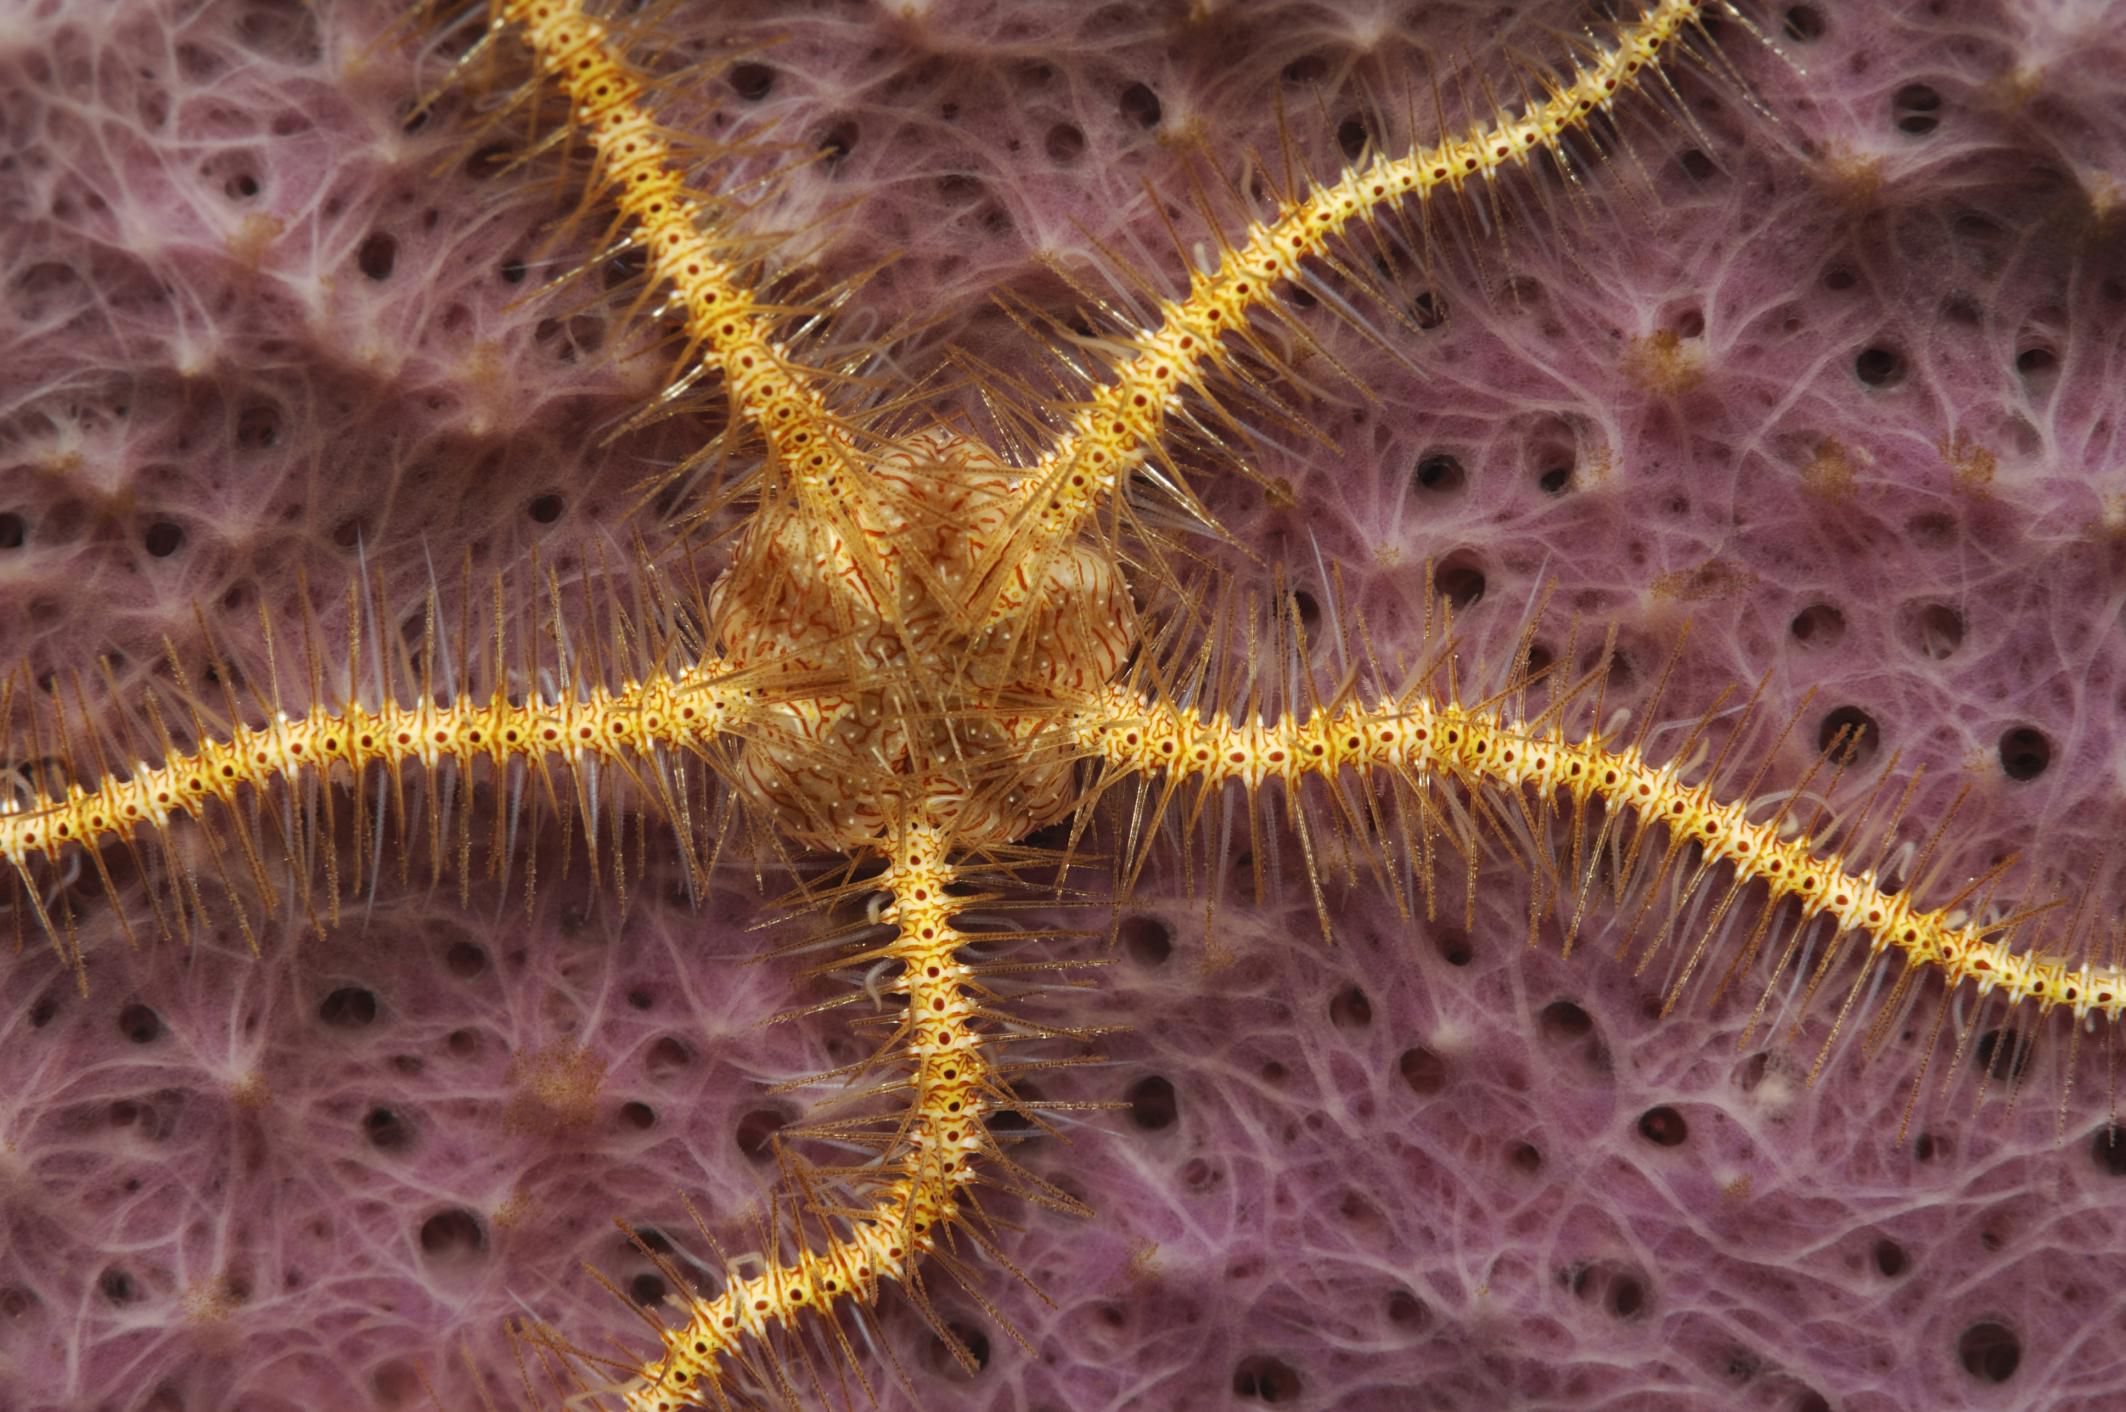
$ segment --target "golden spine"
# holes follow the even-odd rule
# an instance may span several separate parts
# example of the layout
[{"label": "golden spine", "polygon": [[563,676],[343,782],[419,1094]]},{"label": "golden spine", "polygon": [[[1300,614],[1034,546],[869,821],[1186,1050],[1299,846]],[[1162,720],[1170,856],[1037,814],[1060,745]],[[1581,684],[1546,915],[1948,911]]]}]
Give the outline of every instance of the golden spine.
[{"label": "golden spine", "polygon": [[908,825],[894,842],[879,887],[889,900],[879,917],[895,929],[891,940],[849,963],[892,960],[900,969],[887,988],[908,999],[900,1034],[886,1052],[907,1066],[912,1100],[907,1121],[884,1165],[899,1174],[884,1181],[870,1205],[820,1244],[748,1278],[732,1278],[719,1296],[687,1300],[685,1323],[665,1331],[663,1358],[644,1367],[620,1398],[630,1412],[673,1412],[712,1397],[724,1406],[725,1363],[778,1327],[795,1330],[806,1316],[829,1318],[844,1300],[873,1301],[882,1279],[907,1284],[947,1227],[964,1218],[962,1192],[976,1179],[976,1158],[991,1150],[984,1120],[992,1078],[978,1021],[981,1005],[968,986],[972,971],[955,953],[969,939],[953,925],[960,906],[950,892],[957,871],[947,860],[949,840],[934,824]]},{"label": "golden spine", "polygon": [[699,751],[735,723],[744,695],[719,683],[721,664],[711,659],[672,675],[657,670],[614,691],[595,686],[582,695],[514,704],[499,691],[484,702],[468,696],[440,705],[426,696],[417,705],[316,705],[298,718],[279,711],[264,727],[237,726],[224,739],[204,739],[188,750],[169,749],[159,764],[140,762],[130,774],[111,772],[57,796],[35,793],[23,800],[0,803],[0,858],[15,870],[41,922],[87,994],[81,957],[67,954],[28,867],[34,856],[57,862],[78,848],[99,855],[113,843],[129,846],[179,815],[205,822],[212,803],[234,812],[241,796],[314,775],[327,784],[337,770],[352,779],[378,765],[396,774],[414,763],[431,769],[450,761],[463,770],[485,758],[498,769],[512,762],[587,756],[620,766],[656,746]]},{"label": "golden spine", "polygon": [[773,314],[760,303],[741,269],[720,255],[708,210],[684,187],[672,148],[643,105],[647,84],[614,49],[610,28],[573,0],[501,0],[494,9],[494,28],[514,27],[531,49],[539,68],[563,89],[571,105],[572,129],[583,134],[596,155],[596,178],[626,221],[634,223],[654,275],[675,291],[692,348],[726,380],[733,409],[755,427],[767,445],[771,461],[793,478],[809,504],[825,507],[852,459],[848,440],[831,414],[813,373],[776,340]]},{"label": "golden spine", "polygon": [[[1071,418],[1065,435],[1030,468],[1023,486],[1028,525],[1002,543],[999,552],[1037,561],[1068,543],[1156,445],[1185,388],[1199,384],[1206,364],[1224,361],[1224,336],[1243,332],[1249,309],[1269,302],[1276,288],[1295,277],[1306,259],[1322,256],[1346,229],[1405,199],[1426,200],[1443,190],[1459,193],[1471,180],[1492,180],[1508,166],[1550,151],[1637,84],[1705,13],[1705,0],[1661,0],[1586,61],[1575,64],[1571,82],[1552,84],[1547,100],[1398,158],[1384,153],[1307,192],[1271,220],[1253,222],[1236,242],[1227,243],[1215,271],[1193,275],[1187,296],[1161,302],[1157,325],[1133,336],[1134,354],[1109,382],[1094,388]],[[984,625],[1001,624],[1021,608],[1025,595],[1022,576],[1001,576]]]},{"label": "golden spine", "polygon": [[1753,820],[1751,800],[1720,800],[1708,784],[1685,784],[1676,761],[1656,766],[1633,743],[1612,748],[1594,736],[1570,740],[1558,725],[1532,729],[1504,718],[1503,713],[1420,697],[1236,726],[1114,687],[1099,708],[1080,713],[1070,729],[1080,750],[1124,772],[1197,780],[1210,790],[1238,780],[1251,794],[1273,778],[1295,792],[1309,776],[1332,783],[1343,773],[1397,776],[1424,788],[1440,777],[1505,791],[1531,790],[1541,799],[1564,794],[1581,810],[1594,798],[1700,846],[1705,865],[1730,864],[1738,884],[1761,883],[1773,900],[1792,898],[1806,917],[1829,916],[1841,932],[1864,936],[1872,958],[1895,950],[1910,968],[1932,967],[1950,990],[1971,981],[1981,997],[2001,990],[2012,1005],[2034,1004],[2041,1015],[2063,1005],[2080,1021],[2098,1013],[2115,1022],[2126,1014],[2126,969],[2014,949],[2000,927],[1955,920],[1952,908],[1922,909],[1906,891],[1888,889],[1872,869],[1849,870],[1837,855],[1820,856],[1782,808],[1766,820]]}]

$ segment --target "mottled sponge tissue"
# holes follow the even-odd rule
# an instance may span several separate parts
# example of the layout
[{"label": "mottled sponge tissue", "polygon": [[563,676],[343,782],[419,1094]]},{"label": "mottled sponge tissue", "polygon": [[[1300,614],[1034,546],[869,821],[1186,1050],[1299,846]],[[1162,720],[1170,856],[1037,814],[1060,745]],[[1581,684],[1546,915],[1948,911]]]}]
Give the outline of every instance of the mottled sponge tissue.
[{"label": "mottled sponge tissue", "polygon": [[[1396,309],[1302,292],[1280,422],[1259,421],[1246,474],[1201,481],[1229,539],[1201,552],[1241,577],[1285,566],[1299,618],[1364,623],[1385,656],[1417,648],[1426,569],[1455,609],[1473,681],[1535,622],[1544,653],[1589,652],[1615,623],[1610,705],[1672,733],[1750,698],[1795,725],[1755,788],[1790,789],[1833,741],[1917,784],[1900,807],[1958,880],[2014,854],[1998,913],[2064,896],[2118,907],[2111,862],[2126,792],[2126,8],[2106,0],[1748,3],[1714,21],[1719,56],[1631,97],[1566,173],[1543,163],[1426,216],[1430,260],[1378,273]],[[1290,838],[1253,853],[1243,814],[1214,911],[1200,875],[1157,853],[1121,907],[1005,914],[1100,968],[1040,1001],[1044,1021],[1107,1027],[1098,1063],[1028,1073],[1019,1093],[1067,1106],[999,1120],[1021,1163],[1093,1209],[1090,1218],[999,1197],[974,1296],[938,1275],[930,1293],[973,1368],[894,1294],[850,1336],[869,1391],[829,1360],[798,1401],[931,1409],[2088,1408],[2125,1406],[2126,1144],[2111,1144],[2105,1036],[1959,1004],[1931,1049],[1926,1003],[1864,1063],[1854,1035],[1810,1082],[1827,1015],[1747,1033],[1758,987],[1660,1015],[1667,959],[1637,974],[1594,923],[1572,957],[1528,940],[1528,871],[1506,856],[1446,868],[1432,907],[1360,869],[1327,882],[1328,941]],[[620,1294],[650,1307],[718,1267],[685,1202],[734,1260],[760,1248],[781,1130],[828,1106],[830,1089],[778,1087],[864,1058],[843,1011],[763,1022],[833,993],[777,944],[835,932],[850,916],[777,917],[778,879],[728,861],[701,895],[654,848],[624,910],[554,846],[537,877],[431,885],[425,859],[384,869],[323,934],[284,914],[249,945],[233,924],[130,944],[90,872],[75,876],[87,998],[27,915],[0,972],[0,1408],[173,1412],[466,1407],[525,1399],[504,1322],[531,1317],[626,1372],[646,1341]],[[566,575],[672,542],[638,487],[700,446],[717,414],[629,422],[667,384],[667,357],[630,348],[625,257],[559,285],[603,231],[523,121],[485,126],[481,90],[451,79],[463,43],[371,0],[20,0],[0,21],[0,636],[17,685],[109,710],[233,650],[365,576],[418,636],[428,587],[538,562]],[[815,292],[888,260],[844,302],[837,339],[934,322],[859,371],[982,416],[945,349],[1038,387],[1029,340],[1146,306],[1124,269],[1176,289],[1196,192],[1320,171],[1521,96],[1533,64],[1564,62],[1596,16],[1576,5],[938,3],[675,6],[655,73],[715,64],[674,107],[707,134],[795,143],[810,161],[744,154],[766,258],[816,267]],[[10,790],[49,786],[61,749],[11,738]]]}]

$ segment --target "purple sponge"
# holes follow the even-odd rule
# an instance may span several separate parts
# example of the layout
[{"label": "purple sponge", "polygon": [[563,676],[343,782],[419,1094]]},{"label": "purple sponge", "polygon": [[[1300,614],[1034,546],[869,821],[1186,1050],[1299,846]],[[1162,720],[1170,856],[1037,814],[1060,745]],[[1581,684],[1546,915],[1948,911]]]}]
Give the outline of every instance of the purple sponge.
[{"label": "purple sponge", "polygon": [[[2126,10],[2099,0],[1752,5],[1716,22],[1722,65],[1691,64],[1627,102],[1567,175],[1548,166],[1430,215],[1426,259],[1381,262],[1395,307],[1314,299],[1243,476],[1204,470],[1203,493],[1233,536],[1204,559],[1262,587],[1281,564],[1310,622],[1363,620],[1390,660],[1420,651],[1426,566],[1452,602],[1479,687],[1549,592],[1536,644],[1556,658],[1618,626],[1609,703],[1674,735],[1762,689],[1765,717],[1796,722],[1757,788],[1790,789],[1842,729],[1869,766],[1921,774],[1896,838],[1920,846],[1952,809],[1940,871],[1959,881],[2017,853],[1996,913],[2084,892],[2110,911],[2126,686]],[[2126,1143],[2110,1143],[2111,1040],[1967,1000],[1930,1050],[1931,991],[1866,1064],[1855,1032],[1809,1084],[1836,1000],[1742,1038],[1761,986],[1657,1019],[1669,961],[1634,975],[1607,914],[1568,959],[1528,942],[1528,874],[1504,857],[1405,910],[1368,874],[1328,883],[1326,945],[1295,848],[1255,857],[1237,828],[1213,913],[1176,856],[1160,855],[1122,907],[1010,914],[1008,925],[1116,932],[1035,952],[1113,963],[1040,1003],[1042,1020],[1115,1027],[1100,1065],[1030,1073],[1025,1096],[1090,1106],[1004,1122],[1026,1167],[1095,1208],[1091,1220],[997,1199],[977,1298],[935,1273],[930,1291],[978,1372],[893,1295],[853,1342],[879,1406],[1057,1412],[1105,1408],[2106,1408],[2126,1402],[2117,1289],[2126,1284]],[[746,867],[692,899],[677,863],[656,859],[623,910],[551,847],[537,878],[431,886],[425,858],[351,899],[321,938],[292,906],[249,942],[234,923],[165,940],[129,890],[130,939],[89,872],[75,878],[88,999],[27,916],[0,978],[0,1406],[196,1412],[467,1406],[525,1397],[503,1321],[532,1317],[600,1356],[642,1357],[643,1326],[583,1268],[645,1305],[676,1292],[613,1220],[689,1271],[714,1265],[682,1197],[734,1258],[758,1246],[781,1128],[829,1109],[832,1087],[776,1088],[864,1057],[840,1014],[763,1022],[840,992],[777,951],[857,920],[779,915]],[[542,288],[584,259],[597,229],[551,234],[580,194],[447,70],[458,54],[384,4],[45,0],[0,17],[0,654],[17,685],[109,712],[225,651],[256,664],[261,607],[284,626],[362,573],[417,638],[428,586],[542,565],[566,576],[673,544],[641,483],[699,447],[711,416],[631,424],[668,369],[628,343],[624,268]],[[666,64],[731,59],[693,101],[708,135],[789,140],[822,156],[756,188],[753,222],[834,282],[896,256],[854,295],[835,336],[853,348],[901,321],[941,321],[863,371],[980,417],[938,350],[1032,379],[1041,367],[1003,303],[1073,320],[1141,302],[1123,266],[1177,288],[1195,191],[1282,180],[1281,134],[1314,172],[1519,97],[1530,57],[1572,53],[1578,6],[941,3],[673,10]],[[8,788],[64,785],[58,754],[10,739]],[[1901,1146],[1913,1071],[1934,1055]]]}]

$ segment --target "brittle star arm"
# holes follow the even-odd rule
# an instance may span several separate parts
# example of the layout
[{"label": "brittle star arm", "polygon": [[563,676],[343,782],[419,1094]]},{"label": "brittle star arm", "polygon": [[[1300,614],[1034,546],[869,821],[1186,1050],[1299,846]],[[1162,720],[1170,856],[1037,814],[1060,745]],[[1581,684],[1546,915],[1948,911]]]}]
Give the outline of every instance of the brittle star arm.
[{"label": "brittle star arm", "polygon": [[238,799],[312,776],[328,781],[336,773],[360,779],[375,765],[396,777],[408,766],[454,763],[463,775],[475,760],[487,758],[498,771],[515,761],[537,766],[552,757],[595,759],[625,769],[657,747],[696,750],[734,730],[747,714],[746,692],[725,682],[722,663],[711,658],[675,673],[652,671],[639,681],[516,704],[499,688],[484,701],[468,693],[442,706],[427,692],[416,705],[316,705],[299,718],[280,713],[262,727],[238,726],[224,736],[165,751],[159,763],[140,762],[129,775],[112,770],[55,796],[38,792],[0,804],[0,857],[13,869],[54,948],[74,969],[78,987],[86,994],[86,966],[48,914],[30,863],[39,856],[55,864],[85,852],[110,890],[104,855],[116,846],[128,848],[182,816],[208,824],[213,805],[234,825],[261,893],[271,895],[258,845],[247,832]]},{"label": "brittle star arm", "polygon": [[[1925,967],[1938,971],[1950,991],[1970,980],[1981,997],[2000,990],[2012,1005],[2034,1003],[2041,1014],[2065,1006],[2078,1023],[2097,1013],[2115,1022],[2126,1014],[2126,969],[2017,948],[2002,932],[2011,928],[1959,919],[1960,901],[1932,909],[1918,907],[1908,891],[1891,889],[1870,869],[1850,870],[1835,852],[1826,857],[1781,806],[1764,819],[1765,806],[1749,799],[1721,800],[1707,783],[1685,783],[1678,761],[1656,765],[1634,744],[1610,745],[1594,735],[1572,740],[1555,724],[1534,727],[1509,719],[1501,708],[1469,709],[1419,692],[1410,697],[1243,725],[1217,720],[1116,687],[1067,722],[1075,748],[1120,774],[1194,782],[1211,792],[1237,780],[1251,795],[1275,778],[1292,799],[1310,777],[1334,788],[1341,776],[1398,778],[1422,795],[1450,783],[1486,792],[1509,808],[1568,798],[1581,818],[1590,800],[1601,800],[1610,818],[1664,824],[1675,847],[1695,841],[1707,869],[1724,863],[1733,870],[1734,888],[1761,883],[1773,904],[1791,898],[1804,918],[1829,917],[1838,937],[1863,938],[1871,960],[1893,951],[1902,955],[1908,975]],[[1671,1005],[1703,952],[1703,943],[1671,987]]]},{"label": "brittle star arm", "polygon": [[1002,540],[987,581],[994,586],[985,625],[1001,624],[1019,611],[1037,574],[998,572],[1057,553],[1155,449],[1184,390],[1227,356],[1223,339],[1244,329],[1249,311],[1299,275],[1304,260],[1325,254],[1346,228],[1403,199],[1426,200],[1550,151],[1634,86],[1702,19],[1707,0],[1662,0],[1575,66],[1571,81],[1551,84],[1548,98],[1401,157],[1383,153],[1306,192],[1272,220],[1252,222],[1210,273],[1192,273],[1188,295],[1161,303],[1156,325],[1133,336],[1134,355],[1120,365],[1113,380],[1096,387],[1071,418],[1062,438],[1029,469],[1022,484],[1028,528]]},{"label": "brittle star arm", "polygon": [[907,997],[907,1018],[888,1053],[909,1071],[910,1114],[884,1164],[893,1175],[882,1182],[873,1201],[820,1241],[752,1276],[732,1277],[719,1295],[685,1300],[685,1322],[662,1333],[665,1350],[620,1396],[628,1412],[670,1412],[696,1405],[728,1406],[722,1391],[729,1368],[775,1327],[794,1330],[805,1317],[830,1317],[845,1300],[872,1302],[882,1279],[906,1284],[946,1229],[967,1217],[966,1190],[976,1179],[975,1158],[991,1149],[984,1119],[992,1077],[977,1018],[982,1004],[970,988],[971,968],[955,954],[968,938],[953,925],[961,904],[950,892],[957,870],[947,861],[944,831],[920,822],[903,829],[876,884],[889,900],[879,917],[895,929],[891,940],[851,962],[893,961],[901,968],[889,988]]},{"label": "brittle star arm", "polygon": [[854,462],[846,434],[828,409],[817,371],[802,364],[775,336],[775,316],[757,298],[742,269],[721,253],[709,210],[683,184],[680,161],[643,104],[648,85],[615,47],[607,23],[586,13],[578,0],[497,0],[492,24],[519,31],[543,73],[558,83],[570,101],[572,125],[584,133],[597,158],[595,179],[638,231],[654,277],[676,293],[692,346],[726,381],[734,411],[756,429],[770,449],[770,464],[792,478],[810,503],[829,504],[840,478]]}]

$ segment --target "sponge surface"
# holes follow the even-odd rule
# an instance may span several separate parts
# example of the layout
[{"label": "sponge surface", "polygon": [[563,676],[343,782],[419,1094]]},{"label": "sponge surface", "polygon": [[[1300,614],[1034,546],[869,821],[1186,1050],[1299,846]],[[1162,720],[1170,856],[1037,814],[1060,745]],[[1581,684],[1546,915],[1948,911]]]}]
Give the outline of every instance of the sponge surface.
[{"label": "sponge surface", "polygon": [[[1620,625],[1614,704],[1688,724],[1731,687],[1798,721],[1763,788],[1788,788],[1843,727],[1870,763],[1921,771],[1899,838],[1920,845],[1959,798],[1942,870],[1957,881],[2021,854],[2003,911],[2064,892],[2115,909],[2126,643],[2126,8],[2096,0],[1748,5],[1777,54],[1726,20],[1727,71],[1687,70],[1618,117],[1609,161],[1435,215],[1436,258],[1387,271],[1397,314],[1364,313],[1395,355],[1315,307],[1284,398],[1310,431],[1266,435],[1248,477],[1205,481],[1236,577],[1284,563],[1307,611],[1361,612],[1388,649],[1416,650],[1429,562],[1478,663],[1502,661],[1544,584],[1555,592],[1539,644],[1563,655],[1568,617]],[[1526,946],[1526,879],[1503,862],[1480,870],[1473,927],[1453,879],[1435,919],[1407,918],[1368,880],[1330,893],[1335,945],[1323,946],[1296,852],[1254,858],[1239,827],[1213,922],[1194,876],[1154,866],[1118,916],[1113,963],[1041,1017],[1117,1027],[1102,1066],[1032,1074],[1027,1096],[1086,1102],[1017,1154],[1098,1212],[1092,1221],[1011,1207],[982,1301],[936,1285],[977,1373],[890,1298],[862,1355],[881,1407],[1042,1412],[1106,1408],[2100,1408],[2126,1401],[2126,1146],[2110,1143],[2107,1038],[1961,1006],[1907,1144],[1894,1147],[1931,1004],[1879,1060],[1805,1079],[1824,1026],[1740,1038],[1756,993],[1656,1020],[1664,974]],[[417,637],[431,578],[593,568],[672,541],[637,486],[700,444],[698,418],[621,426],[665,385],[663,358],[627,351],[620,269],[541,289],[586,258],[592,233],[550,237],[579,195],[444,74],[456,56],[365,0],[32,3],[0,16],[0,654],[103,711],[221,649],[258,669],[261,608],[285,624],[365,572]],[[322,941],[290,917],[254,960],[234,927],[130,950],[92,875],[77,879],[93,992],[83,1001],[28,919],[0,974],[0,1405],[169,1412],[460,1407],[518,1392],[502,1320],[529,1310],[587,1348],[638,1347],[640,1325],[582,1266],[647,1304],[673,1291],[611,1221],[702,1260],[681,1194],[738,1255],[775,1179],[773,1136],[832,1096],[771,1088],[863,1057],[841,1019],[762,1020],[830,994],[767,951],[854,919],[809,916],[778,930],[749,870],[691,900],[677,865],[655,865],[624,914],[554,850],[527,908],[522,878],[456,891],[387,875]],[[791,140],[823,155],[776,182],[750,219],[835,281],[895,256],[854,298],[839,336],[854,345],[903,319],[939,326],[868,373],[898,387],[933,371],[946,343],[1009,375],[1036,368],[1000,294],[1070,319],[1096,288],[1133,307],[1123,265],[1172,285],[1192,183],[1279,176],[1282,130],[1315,171],[1515,96],[1518,55],[1564,55],[1585,15],[1571,5],[937,3],[679,9],[666,62],[730,61],[675,104],[717,138]],[[16,739],[2,765],[19,793],[60,767]],[[1042,923],[1102,930],[1106,911],[1055,909]],[[1654,687],[1686,621],[1691,633],[1657,706]],[[1041,953],[1104,957],[1098,938]]]}]

